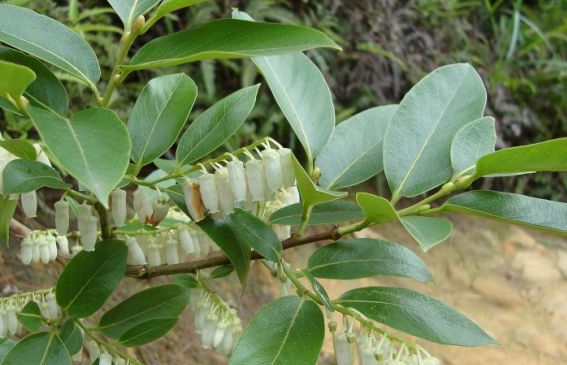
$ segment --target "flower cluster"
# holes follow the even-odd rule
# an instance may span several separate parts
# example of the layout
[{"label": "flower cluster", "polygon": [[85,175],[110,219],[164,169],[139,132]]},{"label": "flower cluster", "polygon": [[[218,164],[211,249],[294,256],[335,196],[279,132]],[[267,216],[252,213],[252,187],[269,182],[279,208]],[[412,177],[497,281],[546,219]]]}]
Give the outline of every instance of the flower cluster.
[{"label": "flower cluster", "polygon": [[195,293],[191,297],[198,298],[193,305],[195,316],[194,322],[196,331],[201,335],[202,345],[205,349],[213,348],[221,355],[230,355],[242,332],[242,326],[241,321],[235,310],[213,292],[207,289],[195,289]]},{"label": "flower cluster", "polygon": [[250,211],[254,208],[255,204],[272,201],[280,189],[293,187],[295,183],[295,176],[291,150],[283,148],[273,149],[266,143],[264,150],[258,153],[261,158],[257,159],[253,154],[247,151],[248,161],[245,163],[233,156],[232,161],[224,161],[224,166],[220,162],[214,165],[215,173],[211,174],[203,167],[203,173],[195,179],[187,179],[183,186],[185,201],[193,221],[198,222],[204,219],[207,213],[215,218],[229,215],[235,208],[239,208]]},{"label": "flower cluster", "polygon": [[333,330],[333,342],[335,353],[336,365],[354,365],[355,351],[358,358],[359,365],[440,365],[440,360],[432,356],[424,349],[420,346],[412,345],[411,350],[406,344],[396,347],[386,334],[379,334],[377,338],[373,332],[362,328],[356,335],[353,329],[354,325],[352,321],[345,317],[345,323],[342,330],[337,333]]},{"label": "flower cluster", "polygon": [[[113,356],[107,351],[102,352],[100,347],[98,343],[93,340],[87,341],[86,348],[88,353],[89,359],[89,363],[94,363],[97,359],[99,365],[129,365],[132,363],[128,360],[124,359],[119,356]],[[82,351],[79,351],[74,357],[73,355],[73,360],[80,363],[83,355]]]},{"label": "flower cluster", "polygon": [[49,231],[32,231],[28,236],[23,239],[21,246],[20,258],[23,264],[28,265],[31,263],[41,263],[45,264],[57,260],[59,250],[62,254],[69,255],[69,245],[67,236],[55,236]]},{"label": "flower cluster", "polygon": [[54,291],[50,289],[41,291],[18,294],[0,299],[0,338],[4,338],[18,334],[22,332],[22,326],[18,320],[18,315],[24,308],[27,304],[33,301],[37,303],[40,309],[41,314],[45,319],[50,320],[58,318],[60,314],[59,308],[58,308]]}]

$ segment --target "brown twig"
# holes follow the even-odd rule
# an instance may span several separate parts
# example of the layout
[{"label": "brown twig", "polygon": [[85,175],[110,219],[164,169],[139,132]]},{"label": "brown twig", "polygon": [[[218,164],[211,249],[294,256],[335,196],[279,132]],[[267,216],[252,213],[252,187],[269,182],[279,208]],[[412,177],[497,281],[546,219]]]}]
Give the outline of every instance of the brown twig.
[{"label": "brown twig", "polygon": [[[146,266],[129,266],[125,276],[139,279],[149,279],[154,277],[163,276],[186,273],[193,273],[198,270],[226,265],[230,263],[230,259],[225,255],[222,254],[201,260],[173,265],[164,265],[152,267]],[[285,250],[311,243],[328,240],[336,240],[340,238],[340,234],[337,225],[330,230],[322,233],[301,237],[294,236],[282,242],[283,249]],[[264,258],[256,252],[252,252],[251,260],[257,260]]]},{"label": "brown twig", "polygon": [[22,239],[29,235],[30,234],[32,230],[30,229],[26,226],[15,219],[12,219],[10,223],[10,229],[18,238]]}]

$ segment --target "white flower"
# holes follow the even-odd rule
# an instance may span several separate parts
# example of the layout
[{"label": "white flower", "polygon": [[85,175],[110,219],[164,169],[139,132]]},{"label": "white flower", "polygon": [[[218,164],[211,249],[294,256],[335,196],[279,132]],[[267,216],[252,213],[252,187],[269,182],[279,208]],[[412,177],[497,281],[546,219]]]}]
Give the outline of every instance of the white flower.
[{"label": "white flower", "polygon": [[160,245],[156,243],[152,238],[151,242],[148,246],[148,262],[150,266],[159,266],[162,264],[161,253],[161,249]]},{"label": "white flower", "polygon": [[263,161],[255,159],[252,159],[246,162],[246,175],[248,190],[254,202],[260,202],[264,201],[265,196],[266,184],[265,171]]},{"label": "white flower", "polygon": [[50,261],[54,261],[57,259],[58,251],[57,246],[56,239],[53,235],[49,234],[46,237],[46,238],[48,245],[50,257]]},{"label": "white flower", "polygon": [[295,185],[295,171],[292,158],[292,151],[286,148],[282,148],[278,150],[280,158],[281,167],[284,187],[291,187]]},{"label": "white flower", "polygon": [[128,248],[131,261],[132,265],[143,265],[147,264],[145,255],[142,249],[139,244],[135,238],[130,236],[126,236],[125,241]]},{"label": "white flower", "polygon": [[109,353],[105,352],[104,353],[100,355],[99,361],[99,365],[112,365],[112,357]]},{"label": "white flower", "polygon": [[66,255],[66,256],[70,254],[69,249],[69,244],[68,239],[66,235],[58,235],[56,238],[57,245],[62,255]]},{"label": "white flower", "polygon": [[228,171],[226,167],[221,167],[216,171],[215,176],[215,180],[219,201],[221,213],[224,215],[228,215],[234,210],[235,204],[235,199],[232,190],[231,183],[229,179]]},{"label": "white flower", "polygon": [[24,265],[28,265],[32,262],[33,256],[33,248],[34,244],[29,234],[28,236],[24,238],[21,244],[21,251],[20,256],[21,260]]},{"label": "white flower", "polygon": [[166,262],[168,265],[172,265],[179,264],[178,242],[170,235],[170,236],[166,242]]},{"label": "white flower", "polygon": [[133,197],[134,207],[139,220],[144,224],[148,222],[151,217],[152,213],[152,209],[148,195],[143,187],[140,187],[134,192]]},{"label": "white flower", "polygon": [[179,225],[177,228],[178,239],[183,250],[185,254],[191,254],[195,252],[195,245],[191,234],[188,228],[184,225]]},{"label": "white flower", "polygon": [[117,189],[111,192],[111,215],[115,226],[119,227],[124,225],[127,217],[127,194],[125,190]]},{"label": "white flower", "polygon": [[277,192],[283,185],[283,179],[281,163],[280,157],[278,153],[274,150],[270,149],[265,149],[261,153],[264,164],[266,180],[269,190],[273,193]]},{"label": "white flower", "polygon": [[205,217],[205,207],[202,200],[199,183],[193,179],[188,179],[183,185],[184,198],[186,205],[191,217],[194,222],[198,222],[202,221]]},{"label": "white flower", "polygon": [[30,192],[24,193],[20,195],[23,210],[25,214],[28,218],[32,218],[37,216],[37,196],[36,191],[32,191]]},{"label": "white flower", "polygon": [[58,235],[62,236],[67,234],[69,227],[69,203],[64,200],[60,200],[54,204],[55,212],[55,224]]},{"label": "white flower", "polygon": [[341,332],[340,334],[334,336],[333,342],[335,354],[336,361],[337,365],[352,365],[354,360],[353,355],[353,351],[352,344],[348,342],[347,337],[345,332]]},{"label": "white flower", "polygon": [[214,214],[219,212],[219,202],[217,190],[215,180],[215,175],[210,173],[206,172],[198,177],[198,182],[200,186],[200,191],[202,200],[204,205],[210,214]]},{"label": "white flower", "polygon": [[166,218],[169,210],[169,206],[167,201],[164,197],[159,197],[153,201],[152,206],[151,224],[156,225],[158,225],[162,220]]},{"label": "white flower", "polygon": [[243,163],[240,160],[234,159],[227,164],[228,172],[229,179],[235,202],[238,203],[243,202],[247,200],[247,187],[246,180],[245,171]]},{"label": "white flower", "polygon": [[94,361],[100,357],[100,348],[95,340],[91,340],[89,341],[88,341],[86,346],[89,354],[90,363],[94,362]]}]

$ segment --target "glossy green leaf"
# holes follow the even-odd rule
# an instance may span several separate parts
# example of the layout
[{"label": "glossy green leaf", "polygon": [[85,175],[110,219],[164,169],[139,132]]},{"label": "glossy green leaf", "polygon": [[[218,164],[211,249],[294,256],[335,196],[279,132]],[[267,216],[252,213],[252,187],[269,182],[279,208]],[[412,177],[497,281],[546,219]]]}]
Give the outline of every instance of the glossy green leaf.
[{"label": "glossy green leaf", "polygon": [[122,21],[126,29],[130,29],[133,23],[139,16],[144,14],[160,2],[160,0],[107,0],[116,12]]},{"label": "glossy green leaf", "polygon": [[237,208],[230,216],[230,222],[231,226],[241,242],[245,242],[263,257],[269,260],[277,263],[281,261],[282,246],[280,241],[272,228],[268,226],[265,222],[250,213]]},{"label": "glossy green leaf", "polygon": [[31,332],[35,332],[39,330],[44,321],[41,311],[38,305],[35,301],[29,301],[24,307],[17,315],[18,321],[26,328]]},{"label": "glossy green leaf", "polygon": [[176,157],[180,165],[194,162],[214,151],[232,136],[242,125],[252,110],[255,104],[258,91],[260,85],[255,85],[240,90],[222,99],[197,117],[189,126],[181,138],[177,148]]},{"label": "glossy green leaf", "polygon": [[444,218],[440,218],[417,216],[406,216],[400,218],[400,221],[413,238],[417,241],[424,251],[427,251],[448,238],[452,231],[452,223],[448,220]]},{"label": "glossy green leaf", "polygon": [[[137,293],[123,301],[105,313],[100,320],[99,327],[103,334],[108,337],[118,339],[128,331],[133,328],[141,324],[148,324],[149,320],[154,324],[159,324],[159,321],[154,320],[169,318],[178,318],[188,304],[189,298],[189,292],[181,286],[173,284],[154,287]],[[159,337],[152,337],[148,331],[145,335],[145,338],[149,343]],[[149,326],[145,326],[146,330],[150,330]],[[156,334],[160,333],[159,329]]]},{"label": "glossy green leaf", "polygon": [[452,142],[451,149],[451,160],[454,172],[454,175],[471,175],[475,173],[476,165],[477,161],[482,157],[494,151],[496,140],[495,120],[491,117],[483,117],[464,126],[455,136]]},{"label": "glossy green leaf", "polygon": [[68,96],[66,91],[61,82],[43,63],[35,58],[10,48],[0,46],[0,59],[6,61],[15,63],[29,68],[35,73],[36,78],[26,90],[25,95],[31,102],[59,113],[65,113],[68,108]]},{"label": "glossy green leaf", "polygon": [[192,79],[182,73],[158,77],[151,80],[142,91],[130,114],[128,128],[132,144],[132,159],[141,166],[151,162],[169,150],[178,137],[187,119],[197,97],[197,87]]},{"label": "glossy green leaf", "polygon": [[55,333],[37,332],[26,337],[17,343],[6,355],[0,365],[71,365],[71,358],[65,346],[59,337]]},{"label": "glossy green leaf", "polygon": [[0,364],[5,357],[8,352],[15,346],[17,342],[13,340],[8,338],[3,338],[5,339],[0,339]]},{"label": "glossy green leaf", "polygon": [[60,331],[59,336],[65,345],[68,351],[72,356],[79,352],[82,348],[84,340],[83,339],[83,335],[80,328],[76,325],[74,321],[68,318],[64,323]]},{"label": "glossy green leaf", "polygon": [[156,10],[155,14],[151,17],[149,21],[153,24],[165,16],[175,11],[201,3],[210,0],[164,0],[159,6]]},{"label": "glossy green leaf", "polygon": [[1,97],[0,98],[0,108],[4,110],[13,114],[20,115],[22,115],[20,111],[11,103],[7,100]]},{"label": "glossy green leaf", "polygon": [[59,173],[54,169],[40,162],[18,159],[10,162],[5,168],[3,172],[3,190],[5,194],[13,194],[30,192],[45,187],[64,190],[68,188],[68,185],[64,183]]},{"label": "glossy green leaf", "polygon": [[287,296],[279,299],[265,306],[253,319],[241,337],[230,360],[229,365],[315,365],[323,343],[325,329],[323,315],[317,305],[312,301],[292,296]]},{"label": "glossy green leaf", "polygon": [[[316,157],[331,138],[335,124],[335,111],[331,93],[323,75],[313,62],[301,52],[295,52],[289,54],[266,57],[253,57],[252,59],[266,80],[271,91],[276,101],[304,148],[309,159]],[[253,19],[247,14],[236,10],[232,13],[234,18],[251,21]]]},{"label": "glossy green leaf", "polygon": [[164,36],[153,40],[144,45],[133,57],[129,65],[122,68],[126,70],[134,70],[173,66],[185,63],[210,59],[241,58],[259,56],[276,55],[306,50],[320,47],[339,48],[336,44],[323,33],[319,31],[305,27],[292,25],[261,23],[229,19],[220,19],[183,31]]},{"label": "glossy green leaf", "polygon": [[424,262],[410,250],[400,245],[386,241],[370,239],[352,239],[343,240],[322,247],[313,253],[309,259],[308,270],[316,277],[330,279],[350,280],[376,276],[399,276],[422,281],[430,281],[432,277]]},{"label": "glossy green leaf", "polygon": [[306,269],[301,272],[310,283],[313,291],[322,302],[326,309],[332,312],[334,311],[331,301],[327,292],[323,285],[311,274],[311,272]]},{"label": "glossy green leaf", "polygon": [[492,344],[497,342],[470,320],[460,313],[441,302],[425,295],[404,288],[384,287],[365,287],[351,290],[343,294],[336,303],[344,306],[353,308],[369,318],[393,328],[436,343],[471,347]]},{"label": "glossy green leaf", "polygon": [[121,241],[109,240],[98,243],[94,252],[83,251],[76,255],[67,265],[57,281],[56,294],[57,304],[72,318],[82,318],[90,316],[100,308],[114,291],[120,282],[126,271],[128,250],[125,244]]},{"label": "glossy green leaf", "polygon": [[367,220],[368,221],[374,224],[383,223],[392,220],[398,220],[398,214],[387,199],[372,194],[360,192],[356,196],[357,203],[362,209]]},{"label": "glossy green leaf", "polygon": [[0,140],[0,147],[21,159],[29,160],[33,161],[37,160],[37,152],[33,145],[25,140],[20,140],[14,139],[12,140]]},{"label": "glossy green leaf", "polygon": [[227,265],[220,266],[216,268],[209,274],[208,278],[211,279],[219,279],[227,276],[234,272],[234,266],[231,264]]},{"label": "glossy green leaf", "polygon": [[[334,224],[349,221],[358,220],[365,217],[362,211],[355,203],[347,201],[340,200],[321,204],[314,206],[307,224],[311,225]],[[300,225],[303,209],[302,203],[297,203],[285,207],[277,211],[270,216],[270,223],[281,225]]]},{"label": "glossy green leaf", "polygon": [[479,177],[500,174],[513,174],[533,172],[556,171],[567,171],[567,138],[560,138],[539,143],[523,146],[504,149],[498,151],[487,155],[481,158],[477,163],[475,177]]},{"label": "glossy green leaf", "polygon": [[320,185],[327,188],[344,188],[358,184],[376,175],[383,170],[383,138],[388,124],[397,108],[397,105],[388,105],[370,109],[358,114],[343,122],[335,129],[329,142],[321,152],[317,159],[316,164],[321,170]]},{"label": "glossy green leaf", "polygon": [[481,117],[486,103],[486,91],[479,75],[469,64],[454,64],[439,68],[425,77],[406,94],[388,126],[384,140],[384,170],[395,200],[401,196],[414,197],[448,181],[452,175],[452,168],[450,154],[451,145],[454,135],[465,125]]},{"label": "glossy green leaf", "polygon": [[17,100],[23,95],[27,88],[36,78],[35,73],[27,67],[10,62],[0,60],[0,96],[6,99],[10,99]]},{"label": "glossy green leaf", "polygon": [[93,50],[85,40],[73,31],[55,20],[37,13],[31,10],[11,5],[0,4],[0,41],[60,68],[94,87],[100,77],[100,67],[96,56]]},{"label": "glossy green leaf", "polygon": [[0,195],[0,242],[4,242],[7,244],[9,240],[9,227],[17,206],[19,200],[12,200],[7,196]]},{"label": "glossy green leaf", "polygon": [[490,218],[506,222],[517,224],[531,228],[549,231],[567,236],[567,204],[563,203],[530,197],[518,194],[497,192],[495,191],[471,191],[452,197],[444,203],[441,209],[444,211],[453,211],[484,216]]},{"label": "glossy green leaf", "polygon": [[146,321],[139,324],[125,332],[119,339],[120,344],[127,347],[134,347],[143,345],[153,341],[167,334],[175,325],[178,321],[177,317],[172,318],[157,318]]},{"label": "glossy green leaf", "polygon": [[214,220],[209,217],[198,223],[199,227],[214,241],[229,258],[235,269],[238,277],[244,289],[246,287],[250,266],[251,248],[246,241],[242,241],[238,238],[233,229],[227,221],[222,219]]},{"label": "glossy green leaf", "polygon": [[175,275],[171,276],[171,278],[172,282],[187,289],[189,289],[198,288],[200,285],[194,275],[190,274],[177,274],[179,275]]},{"label": "glossy green leaf", "polygon": [[131,145],[127,130],[124,125],[112,111],[100,108],[90,109],[75,114],[70,120],[48,111],[28,105],[27,111],[47,147],[60,164],[64,168],[84,186],[95,194],[104,207],[108,207],[108,197],[110,193],[120,182],[128,167]]}]

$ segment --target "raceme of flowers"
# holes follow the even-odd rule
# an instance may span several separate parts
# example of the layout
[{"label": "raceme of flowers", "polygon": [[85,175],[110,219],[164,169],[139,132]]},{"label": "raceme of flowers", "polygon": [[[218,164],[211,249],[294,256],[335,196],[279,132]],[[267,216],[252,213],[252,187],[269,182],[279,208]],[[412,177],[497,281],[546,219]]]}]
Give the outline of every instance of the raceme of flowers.
[{"label": "raceme of flowers", "polygon": [[4,338],[22,333],[23,329],[22,325],[18,320],[18,315],[28,303],[35,302],[38,306],[43,317],[48,320],[52,320],[58,318],[60,314],[59,308],[58,308],[54,291],[52,289],[18,294],[0,299],[0,338]]}]

